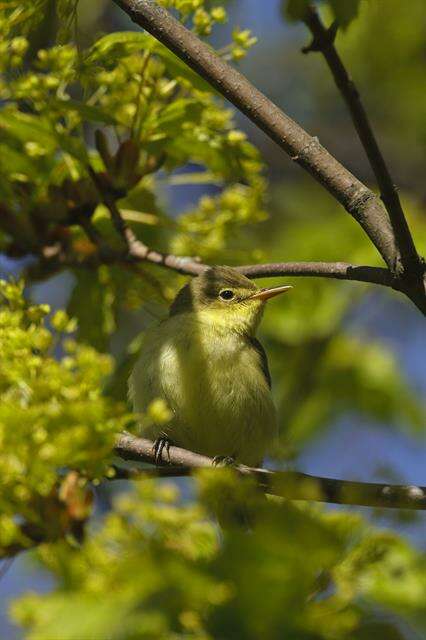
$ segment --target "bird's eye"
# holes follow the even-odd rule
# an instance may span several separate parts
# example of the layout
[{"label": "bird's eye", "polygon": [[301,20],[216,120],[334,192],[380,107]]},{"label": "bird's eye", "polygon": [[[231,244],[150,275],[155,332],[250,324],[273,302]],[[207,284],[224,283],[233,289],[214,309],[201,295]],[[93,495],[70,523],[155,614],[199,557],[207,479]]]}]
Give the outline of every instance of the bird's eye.
[{"label": "bird's eye", "polygon": [[223,289],[219,294],[220,298],[224,300],[230,300],[234,297],[234,293],[232,290],[228,289]]}]

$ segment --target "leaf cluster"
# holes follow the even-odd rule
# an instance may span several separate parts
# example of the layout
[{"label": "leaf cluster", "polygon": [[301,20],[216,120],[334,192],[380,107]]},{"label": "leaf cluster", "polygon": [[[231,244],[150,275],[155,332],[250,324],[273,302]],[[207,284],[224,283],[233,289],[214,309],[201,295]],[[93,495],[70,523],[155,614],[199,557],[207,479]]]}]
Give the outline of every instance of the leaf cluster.
[{"label": "leaf cluster", "polygon": [[[0,223],[0,247],[11,256],[42,252],[45,247],[59,242],[63,251],[85,256],[93,252],[93,247],[81,241],[82,232],[93,219],[96,232],[96,215],[101,209],[100,197],[91,179],[89,167],[100,174],[103,185],[125,208],[129,203],[156,218],[158,223],[169,224],[171,216],[156,203],[159,185],[173,184],[173,173],[187,167],[188,163],[200,167],[201,183],[214,181],[225,194],[214,202],[215,217],[204,200],[190,211],[200,225],[215,226],[223,238],[235,225],[259,220],[258,210],[262,202],[265,187],[260,176],[262,166],[257,152],[234,126],[231,113],[220,104],[202,81],[171,53],[146,33],[120,32],[98,38],[88,50],[80,51],[71,43],[39,50],[30,66],[24,65],[24,55],[29,43],[23,35],[18,43],[15,38],[4,44],[22,52],[15,64],[16,72],[5,66],[0,91],[3,104],[0,114],[0,193],[5,204]],[[180,232],[189,233],[187,220],[183,218]],[[249,36],[236,36],[242,47]],[[185,176],[180,175],[180,185],[185,184]],[[92,133],[101,126],[94,139]]]},{"label": "leaf cluster", "polygon": [[[54,358],[61,336],[74,333],[77,324],[62,311],[58,311],[47,320],[50,311],[48,305],[30,305],[23,299],[23,284],[0,280],[0,351],[2,355],[0,365],[0,461],[2,490],[0,496],[0,555],[7,555],[16,548],[30,546],[40,538],[53,539],[66,531],[75,513],[78,501],[84,502],[83,489],[87,481],[101,478],[107,471],[115,435],[129,421],[122,406],[102,396],[103,382],[111,372],[112,362],[109,356],[100,354],[88,346],[79,345],[69,337],[63,343],[63,356]],[[63,484],[66,469],[78,472],[79,480],[74,476]]]},{"label": "leaf cluster", "polygon": [[[425,614],[424,604],[425,574],[424,560],[393,534],[368,531],[359,517],[261,501],[250,482],[241,482],[227,469],[221,471],[205,471],[197,478],[202,504],[181,503],[175,487],[144,482],[134,494],[116,499],[114,512],[107,516],[103,525],[78,551],[70,552],[62,543],[40,550],[40,556],[57,577],[60,588],[48,596],[27,595],[13,606],[13,614],[28,630],[28,638],[35,640],[59,636],[65,640],[77,640],[83,637],[120,639],[143,638],[293,638],[299,640],[334,640],[365,637],[364,632],[380,622],[380,613],[388,612],[387,622],[382,622],[383,637],[404,637],[397,631],[403,618],[417,623]],[[249,504],[255,518],[251,534],[231,525],[219,536],[208,510],[247,508]]]}]

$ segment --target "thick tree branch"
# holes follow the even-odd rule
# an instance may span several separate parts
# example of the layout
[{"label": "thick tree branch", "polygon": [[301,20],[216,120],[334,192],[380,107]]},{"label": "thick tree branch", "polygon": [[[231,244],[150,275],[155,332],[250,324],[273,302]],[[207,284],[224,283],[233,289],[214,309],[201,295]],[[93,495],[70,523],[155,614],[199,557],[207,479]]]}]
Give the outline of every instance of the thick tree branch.
[{"label": "thick tree branch", "polygon": [[206,44],[174,18],[171,14],[151,0],[114,0],[134,21],[153,35],[198,73],[218,91],[248,117],[273,140],[296,162],[306,170],[332,194],[358,222],[364,229],[383,257],[392,272],[396,273],[400,262],[392,228],[385,210],[379,198],[345,168],[321,146],[317,138],[311,136],[250,83],[246,78],[222,59]]},{"label": "thick tree branch", "polygon": [[[292,500],[301,500],[374,507],[426,510],[426,487],[406,485],[395,485],[357,482],[313,476],[298,471],[273,471],[251,468],[244,465],[236,465],[235,470],[241,475],[254,477],[261,488],[268,493]],[[175,446],[170,446],[168,458],[162,466],[147,470],[149,475],[163,475],[167,476],[182,475],[189,475],[193,470],[212,467],[213,459]],[[122,459],[155,464],[155,454],[152,441],[124,434],[119,437],[115,451]],[[138,472],[117,470],[117,477],[138,477]]]},{"label": "thick tree branch", "polygon": [[334,45],[334,40],[336,33],[333,28],[326,29],[315,7],[311,6],[307,11],[305,22],[313,36],[313,43],[302,51],[306,53],[310,51],[320,51],[323,55],[333,76],[335,82],[347,106],[360,140],[363,146],[377,180],[381,196],[389,215],[405,272],[414,275],[423,274],[422,265],[416,250],[412,236],[403,211],[397,190],[394,184],[368,118],[357,88],[348,73]]}]

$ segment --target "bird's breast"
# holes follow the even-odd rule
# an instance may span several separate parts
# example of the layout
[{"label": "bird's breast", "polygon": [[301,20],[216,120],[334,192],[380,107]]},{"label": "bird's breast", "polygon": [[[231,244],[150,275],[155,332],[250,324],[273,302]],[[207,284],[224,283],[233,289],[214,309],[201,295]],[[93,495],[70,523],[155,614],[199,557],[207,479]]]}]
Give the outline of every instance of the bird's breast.
[{"label": "bird's breast", "polygon": [[236,455],[246,463],[253,464],[262,458],[266,443],[272,439],[276,429],[275,411],[269,388],[261,368],[258,353],[244,336],[198,322],[191,323],[172,318],[167,323],[175,325],[164,328],[149,345],[139,364],[135,388],[149,382],[152,397],[160,395],[166,400],[175,415],[172,438],[180,445],[210,455]]}]

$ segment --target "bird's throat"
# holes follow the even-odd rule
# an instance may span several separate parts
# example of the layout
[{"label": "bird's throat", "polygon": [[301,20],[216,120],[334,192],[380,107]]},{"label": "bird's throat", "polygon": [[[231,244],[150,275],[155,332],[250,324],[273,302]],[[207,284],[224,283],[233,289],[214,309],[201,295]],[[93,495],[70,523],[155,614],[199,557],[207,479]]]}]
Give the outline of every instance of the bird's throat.
[{"label": "bird's throat", "polygon": [[253,303],[244,307],[239,305],[225,310],[205,308],[194,312],[194,321],[203,327],[203,331],[209,332],[226,337],[235,334],[250,336],[254,336],[261,319],[264,305],[260,303]]}]

